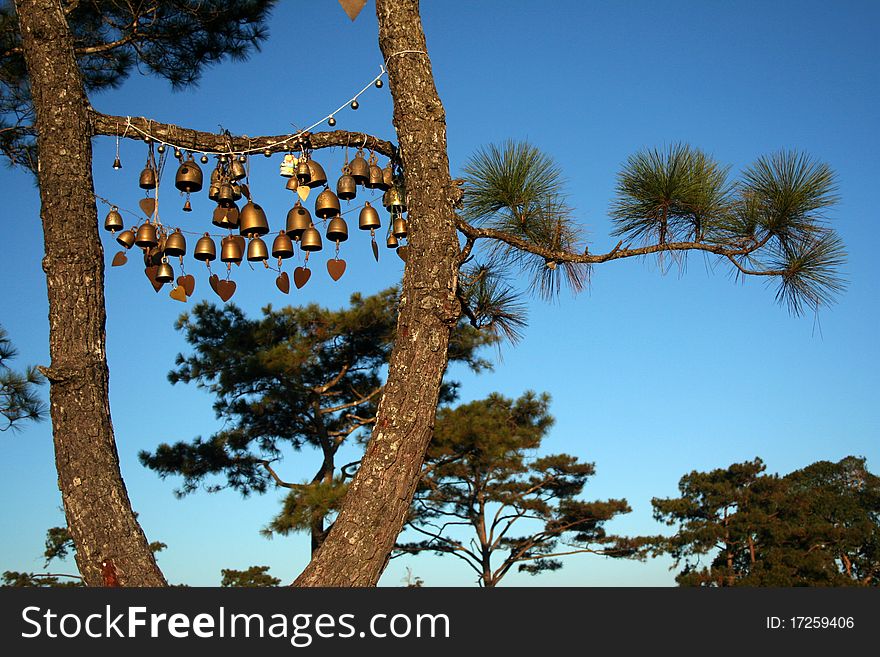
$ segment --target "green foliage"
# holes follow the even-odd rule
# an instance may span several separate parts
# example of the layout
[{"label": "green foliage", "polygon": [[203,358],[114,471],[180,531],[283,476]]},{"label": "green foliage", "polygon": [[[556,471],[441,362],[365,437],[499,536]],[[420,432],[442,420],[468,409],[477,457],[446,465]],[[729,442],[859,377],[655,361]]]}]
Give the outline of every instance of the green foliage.
[{"label": "green foliage", "polygon": [[[578,552],[591,552],[613,556],[639,557],[639,540],[608,535],[603,526],[615,516],[631,511],[625,500],[586,502],[578,499],[589,477],[595,473],[594,464],[581,462],[567,454],[533,457],[554,421],[549,412],[550,396],[528,392],[515,401],[494,393],[485,399],[438,411],[434,438],[428,450],[426,469],[415,496],[408,527],[428,538],[419,542],[398,544],[396,555],[426,551],[460,557],[477,573],[480,586],[495,586],[514,565],[532,574],[560,568],[563,564],[555,557]],[[492,566],[492,556],[501,556],[500,563]],[[514,536],[513,530],[530,532]]]},{"label": "green foliage", "polygon": [[[848,457],[837,463],[821,461],[783,477],[764,474],[765,466],[759,459],[708,472],[692,472],[679,482],[680,498],[653,499],[655,518],[678,529],[673,536],[656,540],[656,553],[669,553],[677,566],[685,565],[676,578],[684,586],[814,586],[877,585],[880,572],[880,478],[868,472],[864,458]],[[705,556],[709,565],[701,565]]]},{"label": "green foliage", "polygon": [[22,421],[40,421],[45,419],[46,408],[35,389],[45,381],[42,375],[33,367],[28,367],[23,374],[11,369],[8,362],[16,357],[17,352],[11,342],[6,331],[0,326],[0,415],[3,419],[5,426],[0,426],[0,431],[13,430],[20,430]]},{"label": "green foliage", "polygon": [[222,576],[221,587],[277,587],[281,583],[280,579],[268,574],[270,566],[251,566],[247,570],[221,569]]},{"label": "green foliage", "polygon": [[46,560],[44,567],[48,567],[52,560],[56,559],[63,560],[75,552],[75,545],[67,527],[52,527],[47,530],[44,555]]},{"label": "green foliage", "polygon": [[[45,575],[32,573],[12,571],[5,571],[2,575],[2,582],[0,582],[0,586],[5,587],[32,587],[55,588],[81,587],[85,585],[80,580],[68,575]],[[71,579],[61,579],[63,578],[73,578]]]}]

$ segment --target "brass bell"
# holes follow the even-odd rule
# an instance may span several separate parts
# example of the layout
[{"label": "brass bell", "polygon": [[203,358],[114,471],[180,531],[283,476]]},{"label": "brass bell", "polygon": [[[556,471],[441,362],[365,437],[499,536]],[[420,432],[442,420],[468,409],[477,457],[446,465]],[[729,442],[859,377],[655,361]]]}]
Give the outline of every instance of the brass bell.
[{"label": "brass bell", "polygon": [[186,193],[193,193],[198,192],[202,189],[203,183],[203,175],[200,167],[195,162],[190,154],[188,159],[180,164],[175,179],[175,187],[179,190]]},{"label": "brass bell", "polygon": [[140,174],[139,183],[140,188],[147,190],[156,188],[157,184],[156,170],[150,166],[146,166]]},{"label": "brass bell", "polygon": [[343,175],[338,179],[337,186],[337,195],[340,200],[350,200],[356,197],[357,185],[354,177],[350,173],[350,168],[346,166],[343,170]]},{"label": "brass bell", "polygon": [[212,239],[207,232],[206,234],[197,241],[194,251],[193,256],[196,260],[209,262],[216,259],[216,248]]},{"label": "brass bell", "polygon": [[382,202],[384,207],[393,213],[401,213],[407,210],[404,197],[402,191],[399,186],[394,186],[383,194],[383,198]]},{"label": "brass bell", "polygon": [[259,237],[255,237],[251,239],[247,249],[247,260],[252,262],[268,260],[269,255],[267,247],[264,241]]},{"label": "brass bell", "polygon": [[313,188],[327,184],[327,176],[322,166],[314,160],[310,159],[308,161],[308,165],[310,173],[310,179],[308,182],[308,187]]},{"label": "brass bell", "polygon": [[394,220],[392,226],[392,234],[399,239],[407,238],[408,233],[408,227],[406,219],[398,215]]},{"label": "brass bell", "polygon": [[230,175],[233,180],[240,180],[246,176],[246,172],[245,168],[241,162],[236,158],[235,160],[234,158],[230,167]]},{"label": "brass bell", "polygon": [[326,235],[327,239],[336,242],[345,242],[348,238],[348,229],[345,220],[340,216],[335,216],[328,224]]},{"label": "brass bell", "polygon": [[308,184],[311,180],[311,170],[307,160],[301,158],[296,168],[296,178],[300,184]]},{"label": "brass bell", "polygon": [[219,199],[220,187],[221,187],[219,183],[212,183],[209,187],[208,196],[209,200],[217,202]]},{"label": "brass bell", "polygon": [[236,201],[240,200],[242,196],[242,190],[240,185],[233,182],[231,185],[233,196],[233,200]]},{"label": "brass bell", "polygon": [[186,254],[186,243],[185,238],[178,228],[167,238],[164,251],[167,256],[182,256]]},{"label": "brass bell", "polygon": [[221,180],[222,171],[218,168],[212,169],[210,180],[211,184],[220,184]]},{"label": "brass bell", "polygon": [[269,227],[266,215],[261,206],[249,200],[239,213],[239,232],[243,235],[263,235],[269,232]]},{"label": "brass bell", "polygon": [[142,248],[149,248],[156,247],[158,243],[156,228],[152,223],[144,223],[137,229],[135,244]]},{"label": "brass bell", "polygon": [[359,150],[349,165],[350,174],[358,185],[363,185],[369,180],[370,170],[370,166],[363,156],[363,152]]},{"label": "brass bell", "polygon": [[292,191],[296,191],[299,185],[297,178],[294,176],[290,176],[286,184],[286,189]]},{"label": "brass bell", "polygon": [[227,236],[222,239],[221,258],[221,262],[232,262],[237,263],[241,262],[243,256],[240,242],[233,237]]},{"label": "brass bell", "polygon": [[398,239],[392,234],[390,234],[387,239],[386,244],[387,248],[397,248],[399,244]]},{"label": "brass bell", "polygon": [[303,232],[300,242],[300,246],[302,250],[311,252],[312,251],[318,251],[322,249],[322,240],[320,234],[314,226],[311,226]]},{"label": "brass bell", "polygon": [[163,259],[163,263],[159,264],[155,279],[158,282],[163,283],[171,282],[174,278],[174,274],[172,266],[167,261]]},{"label": "brass bell", "polygon": [[192,210],[191,202],[190,202],[189,198],[187,198],[184,205],[182,209],[185,212],[191,212]]},{"label": "brass bell", "polygon": [[303,207],[300,201],[297,201],[293,208],[288,212],[286,226],[286,232],[292,239],[299,239],[304,231],[312,224],[312,219],[310,214],[307,209]]},{"label": "brass bell", "polygon": [[336,195],[329,189],[324,189],[319,195],[316,201],[315,209],[315,213],[318,217],[323,219],[338,215],[340,212],[340,207],[339,200]]},{"label": "brass bell", "polygon": [[114,233],[118,230],[122,229],[124,225],[123,220],[117,208],[113,206],[106,216],[104,225],[104,229]]},{"label": "brass bell", "polygon": [[394,181],[393,168],[390,162],[383,170],[383,179],[384,189],[389,189],[393,185]]},{"label": "brass bell", "polygon": [[367,189],[379,189],[384,190],[388,188],[384,184],[383,173],[381,168],[375,164],[371,164],[369,167],[369,173],[368,178],[364,185]]},{"label": "brass bell", "polygon": [[294,248],[291,239],[285,231],[280,231],[273,241],[272,250],[272,256],[276,258],[284,259],[292,257],[294,254]]},{"label": "brass bell", "polygon": [[380,218],[378,213],[375,208],[372,207],[369,202],[366,202],[359,215],[359,230],[373,230],[381,226]]},{"label": "brass bell", "polygon": [[212,224],[221,228],[231,229],[238,226],[238,222],[239,212],[238,208],[234,202],[230,202],[227,208],[219,204],[214,211],[212,220]]},{"label": "brass bell", "polygon": [[234,204],[235,200],[232,185],[227,182],[223,182],[220,186],[217,198],[217,201],[221,207],[229,207]]},{"label": "brass bell", "polygon": [[286,177],[294,177],[296,174],[296,166],[294,163],[294,156],[288,152],[284,157],[279,169],[280,175]]},{"label": "brass bell", "polygon": [[122,231],[116,238],[116,241],[122,246],[127,249],[130,249],[135,243],[136,238],[135,233],[132,229]]}]

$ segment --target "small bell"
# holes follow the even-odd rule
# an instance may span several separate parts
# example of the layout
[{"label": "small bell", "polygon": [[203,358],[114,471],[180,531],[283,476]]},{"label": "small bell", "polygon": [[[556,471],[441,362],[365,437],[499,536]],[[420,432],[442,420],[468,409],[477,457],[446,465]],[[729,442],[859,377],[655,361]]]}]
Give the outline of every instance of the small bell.
[{"label": "small bell", "polygon": [[221,177],[222,179],[222,171],[218,168],[212,169],[210,180],[211,184],[218,184],[222,182]]},{"label": "small bell", "polygon": [[272,257],[282,259],[291,258],[294,254],[294,248],[291,239],[285,231],[280,231],[273,241],[272,250]]},{"label": "small bell", "polygon": [[337,195],[340,200],[350,200],[356,197],[357,185],[354,177],[350,173],[350,168],[347,166],[343,168],[343,175],[338,179],[337,186]]},{"label": "small bell", "polygon": [[292,191],[296,191],[299,185],[297,178],[294,176],[290,176],[286,184],[286,189]]},{"label": "small bell", "polygon": [[207,232],[197,242],[194,251],[193,256],[196,260],[209,262],[216,259],[216,248],[212,239]]},{"label": "small bell", "polygon": [[369,202],[366,202],[359,215],[359,230],[373,230],[381,226],[380,218],[378,213],[375,208],[372,207]]},{"label": "small bell", "polygon": [[119,157],[114,158],[113,167],[114,170],[118,170],[122,168],[122,166],[121,161]]},{"label": "small bell", "polygon": [[208,195],[209,200],[217,202],[219,201],[219,195],[221,187],[219,183],[212,183],[209,188]]},{"label": "small bell", "polygon": [[312,219],[310,213],[302,206],[300,201],[297,201],[293,208],[288,212],[286,226],[286,232],[292,239],[299,239],[304,231],[312,225]]},{"label": "small bell", "polygon": [[398,240],[393,234],[389,234],[385,245],[389,248],[396,249],[399,244]]},{"label": "small bell", "polygon": [[401,239],[406,238],[408,234],[408,227],[406,219],[398,215],[394,220],[392,226],[392,233],[396,238]]},{"label": "small bell", "polygon": [[393,213],[401,213],[407,210],[403,194],[401,189],[399,186],[395,186],[384,192],[382,202],[384,207]]},{"label": "small bell", "polygon": [[230,175],[233,180],[239,180],[243,178],[247,175],[245,168],[239,159],[234,159],[230,167]]},{"label": "small bell", "polygon": [[345,220],[340,216],[335,216],[328,224],[326,235],[327,239],[336,242],[345,242],[348,238],[348,229]]},{"label": "small bell", "polygon": [[221,243],[222,247],[221,252],[221,261],[228,263],[240,263],[243,257],[241,243],[233,237],[228,236],[223,238]]},{"label": "small bell", "polygon": [[308,252],[315,251],[320,251],[322,248],[322,240],[320,234],[314,226],[311,226],[303,232],[300,242],[301,249]]},{"label": "small bell", "polygon": [[136,238],[135,233],[133,229],[125,230],[116,236],[116,241],[122,246],[127,249],[130,249],[135,243]]},{"label": "small bell", "polygon": [[152,223],[144,223],[137,229],[135,244],[142,248],[149,248],[156,247],[158,243],[156,228]]},{"label": "small bell", "polygon": [[338,215],[340,212],[339,198],[329,189],[324,189],[319,195],[316,201],[315,209],[315,213],[318,217],[323,219]]},{"label": "small bell", "polygon": [[264,241],[259,237],[255,237],[251,239],[247,249],[247,260],[251,262],[264,261],[268,259],[269,255],[267,247]]},{"label": "small bell", "polygon": [[123,220],[116,206],[113,206],[106,216],[104,226],[105,230],[115,233],[118,230],[122,229],[124,226]]},{"label": "small bell", "polygon": [[191,203],[189,198],[187,198],[184,205],[182,209],[185,212],[191,212],[192,208]]},{"label": "small bell", "polygon": [[369,165],[369,173],[368,178],[364,185],[367,189],[377,189],[384,190],[388,188],[384,186],[383,172],[381,168],[376,164],[374,163]]},{"label": "small bell", "polygon": [[184,256],[186,253],[186,242],[184,236],[178,227],[172,234],[167,237],[164,251],[167,256]]},{"label": "small bell", "polygon": [[229,207],[234,204],[235,200],[232,185],[227,182],[225,182],[220,185],[217,200],[218,204],[222,207]]},{"label": "small bell", "polygon": [[370,172],[370,166],[363,156],[362,150],[358,150],[357,154],[349,164],[350,174],[358,185],[363,185],[369,180]]},{"label": "small bell", "polygon": [[300,184],[309,184],[311,180],[311,171],[307,160],[301,158],[296,168],[296,178]]},{"label": "small bell", "polygon": [[383,169],[383,179],[384,189],[389,189],[393,185],[394,181],[393,169],[390,163]]},{"label": "small bell", "polygon": [[294,177],[296,174],[296,166],[294,163],[295,158],[292,154],[288,153],[284,157],[279,169],[279,174],[284,177]]},{"label": "small bell", "polygon": [[160,283],[164,283],[171,282],[174,278],[174,274],[172,266],[163,257],[163,261],[159,264],[157,272],[155,276],[155,280]]},{"label": "small bell", "polygon": [[140,174],[139,183],[140,188],[147,190],[155,189],[157,185],[156,170],[150,166],[146,166]]},{"label": "small bell", "polygon": [[322,166],[314,160],[310,159],[308,161],[308,165],[310,173],[310,179],[307,185],[311,188],[315,188],[327,184],[327,176]]},{"label": "small bell", "polygon": [[190,154],[189,158],[180,164],[175,179],[175,187],[179,190],[186,193],[193,193],[198,192],[202,189],[203,183],[203,175],[200,167],[195,162]]},{"label": "small bell", "polygon": [[249,200],[241,210],[239,216],[239,230],[241,235],[263,235],[269,233],[269,227],[266,215],[261,206]]}]

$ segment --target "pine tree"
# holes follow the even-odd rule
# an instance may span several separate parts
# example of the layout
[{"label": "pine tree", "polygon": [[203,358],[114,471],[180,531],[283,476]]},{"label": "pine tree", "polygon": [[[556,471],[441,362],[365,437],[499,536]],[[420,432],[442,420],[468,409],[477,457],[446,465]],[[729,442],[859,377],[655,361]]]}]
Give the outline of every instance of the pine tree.
[{"label": "pine tree", "polygon": [[8,363],[17,356],[17,352],[5,330],[0,326],[0,413],[6,426],[0,426],[0,431],[15,430],[20,429],[21,423],[25,421],[40,421],[44,419],[46,414],[45,406],[37,392],[37,387],[43,383],[43,377],[35,367],[28,367],[23,373],[15,372]]}]

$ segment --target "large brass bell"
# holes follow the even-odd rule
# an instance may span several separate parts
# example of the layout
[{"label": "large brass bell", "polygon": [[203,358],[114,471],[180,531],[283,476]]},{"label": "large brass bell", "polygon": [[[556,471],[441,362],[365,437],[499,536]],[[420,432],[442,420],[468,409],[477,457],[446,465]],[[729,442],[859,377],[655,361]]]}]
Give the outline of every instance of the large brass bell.
[{"label": "large brass bell", "polygon": [[194,251],[193,256],[196,260],[209,262],[216,259],[216,248],[212,239],[207,232],[206,234],[197,241]]},{"label": "large brass bell", "polygon": [[116,241],[122,246],[127,249],[130,249],[135,243],[136,238],[134,230],[129,229],[123,231],[116,237]]},{"label": "large brass bell", "polygon": [[391,213],[400,213],[405,212],[407,208],[402,190],[399,186],[394,186],[383,194],[383,204]]},{"label": "large brass bell", "polygon": [[115,233],[118,230],[122,229],[124,226],[123,220],[117,208],[114,205],[108,213],[105,219],[104,226],[105,230]]},{"label": "large brass bell", "polygon": [[313,225],[304,230],[300,240],[300,245],[301,249],[308,252],[315,251],[320,251],[322,248],[322,240],[320,234]]},{"label": "large brass bell", "polygon": [[175,179],[175,187],[179,190],[186,193],[193,193],[198,192],[202,189],[203,183],[203,175],[200,167],[195,162],[190,154],[187,160],[181,163],[178,169]]},{"label": "large brass bell", "polygon": [[259,237],[254,237],[249,242],[247,250],[247,260],[252,262],[268,260],[269,255],[267,247],[264,241]]},{"label": "large brass bell", "polygon": [[387,190],[393,185],[394,181],[393,168],[390,162],[383,170],[383,189]]},{"label": "large brass bell", "polygon": [[230,166],[230,175],[233,180],[240,180],[246,176],[246,172],[245,168],[238,158],[234,158]]},{"label": "large brass bell", "polygon": [[185,238],[178,228],[166,238],[164,253],[169,256],[184,256],[186,253],[186,243]]},{"label": "large brass bell", "polygon": [[285,231],[280,231],[273,241],[272,250],[272,256],[276,258],[284,259],[292,257],[294,254],[294,247],[291,239]]},{"label": "large brass bell", "polygon": [[406,219],[398,215],[394,220],[392,224],[392,234],[399,239],[407,238],[408,233],[408,227]]},{"label": "large brass bell", "polygon": [[399,245],[398,239],[392,234],[389,234],[385,245],[389,248],[397,248]]},{"label": "large brass bell", "polygon": [[269,227],[267,218],[265,213],[261,206],[249,200],[239,213],[239,230],[241,235],[263,235],[269,232]]},{"label": "large brass bell", "polygon": [[300,201],[297,201],[293,208],[288,212],[286,226],[286,232],[292,239],[299,239],[304,231],[312,224],[312,219],[310,214],[307,209],[303,207]]},{"label": "large brass bell", "polygon": [[369,180],[370,170],[369,164],[365,159],[361,150],[358,150],[356,155],[349,164],[350,174],[358,185],[363,185]]},{"label": "large brass bell", "polygon": [[350,173],[350,167],[347,166],[343,168],[343,175],[338,179],[337,186],[337,195],[340,200],[350,200],[355,198],[357,190],[357,184],[354,177]]},{"label": "large brass bell", "polygon": [[157,247],[158,243],[156,228],[152,223],[143,223],[138,229],[136,235],[135,243],[138,247],[145,248]]},{"label": "large brass bell", "polygon": [[366,202],[359,215],[359,230],[373,230],[381,226],[380,218],[378,213],[375,208],[372,207],[369,202]]},{"label": "large brass bell", "polygon": [[157,188],[157,178],[155,169],[151,166],[146,166],[140,174],[139,183],[140,188],[147,190]]},{"label": "large brass bell", "polygon": [[243,256],[241,244],[238,239],[231,236],[227,236],[222,239],[221,257],[221,261],[228,263],[230,262],[237,263],[241,262]]},{"label": "large brass bell", "polygon": [[315,209],[315,213],[318,217],[323,219],[335,216],[340,213],[340,207],[339,200],[336,195],[330,189],[326,189],[319,194],[316,202]]},{"label": "large brass bell", "polygon": [[309,184],[311,180],[311,170],[308,163],[308,160],[304,159],[300,159],[296,168],[296,177],[299,184]]},{"label": "large brass bell", "polygon": [[235,199],[232,184],[225,182],[220,185],[217,200],[218,204],[222,207],[231,207],[234,203]]},{"label": "large brass bell", "polygon": [[155,276],[155,280],[160,283],[164,283],[171,282],[174,278],[174,274],[172,266],[163,257],[163,261],[159,264],[157,272]]},{"label": "large brass bell", "polygon": [[336,242],[342,242],[348,240],[348,229],[345,220],[340,216],[335,216],[328,224],[326,235],[327,239]]},{"label": "large brass bell", "polygon": [[308,161],[308,165],[310,173],[310,179],[307,184],[311,188],[315,188],[327,184],[327,176],[322,166],[314,160],[310,159]]},{"label": "large brass bell", "polygon": [[379,189],[384,190],[388,188],[384,185],[383,170],[376,164],[372,162],[369,166],[369,171],[368,178],[364,185],[367,189]]}]

